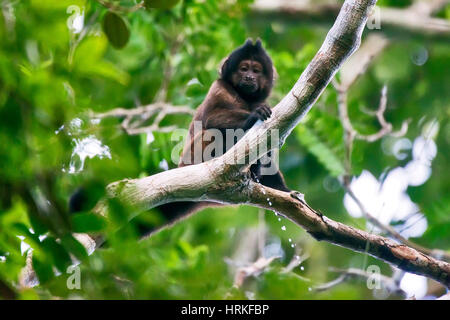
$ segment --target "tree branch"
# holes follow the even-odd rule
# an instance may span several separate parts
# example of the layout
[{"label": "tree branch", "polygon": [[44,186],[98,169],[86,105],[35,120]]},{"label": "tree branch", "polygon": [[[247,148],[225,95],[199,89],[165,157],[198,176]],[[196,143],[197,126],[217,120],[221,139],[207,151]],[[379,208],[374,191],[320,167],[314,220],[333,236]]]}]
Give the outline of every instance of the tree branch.
[{"label": "tree branch", "polygon": [[[333,280],[328,282],[314,287],[315,291],[323,291],[328,290],[341,283],[348,279],[355,278],[359,278],[365,280],[371,279],[375,275],[364,270],[359,269],[355,268],[344,269],[334,268],[330,268],[330,271],[341,274],[337,278]],[[393,293],[399,294],[404,297],[407,297],[407,293],[400,288],[399,284],[399,280],[401,280],[401,277],[397,277],[395,271],[393,275],[394,276],[390,277],[380,274],[377,277],[377,278],[382,286],[387,292],[388,294]]]},{"label": "tree branch", "polygon": [[[118,108],[102,113],[92,113],[88,116],[93,119],[102,119],[112,117],[123,118],[121,125],[122,129],[129,135],[135,135],[143,133],[158,132],[172,132],[177,126],[160,126],[161,121],[168,115],[179,114],[186,114],[193,115],[196,111],[186,106],[174,106],[170,104],[162,102],[157,102],[148,105],[130,109]],[[156,115],[157,115],[150,125],[144,125],[149,119]]]},{"label": "tree branch", "polygon": [[[416,2],[408,8],[403,9],[387,7],[379,7],[379,16],[382,27],[386,26],[402,30],[406,30],[417,33],[443,36],[447,37],[450,36],[450,22],[444,19],[431,17],[431,15],[450,2],[446,0],[430,1],[426,0]],[[339,3],[335,0],[318,2],[314,1],[269,0],[256,0],[252,7],[256,15],[268,14],[272,15],[277,13],[300,20],[308,17],[315,20],[322,19],[330,20],[336,16],[340,9]]]},{"label": "tree branch", "polygon": [[[320,241],[322,240],[363,253],[367,253],[379,259],[381,259],[397,267],[402,270],[425,276],[433,279],[443,284],[448,288],[450,285],[450,264],[428,256],[408,246],[387,238],[369,233],[332,220],[317,212],[304,203],[294,200],[290,194],[269,188],[263,186],[252,182],[250,187],[251,191],[248,203],[254,205],[280,213],[295,223],[301,226],[316,239]],[[271,206],[266,202],[268,197],[271,201]]]}]

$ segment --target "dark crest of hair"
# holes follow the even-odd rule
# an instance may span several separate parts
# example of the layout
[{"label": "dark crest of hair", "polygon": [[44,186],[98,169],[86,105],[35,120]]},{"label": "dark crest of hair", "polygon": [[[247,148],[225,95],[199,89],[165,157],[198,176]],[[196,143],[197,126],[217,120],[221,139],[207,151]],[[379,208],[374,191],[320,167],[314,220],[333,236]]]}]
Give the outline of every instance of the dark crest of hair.
[{"label": "dark crest of hair", "polygon": [[259,92],[257,93],[259,100],[265,100],[270,93],[273,83],[274,74],[272,61],[264,49],[260,40],[258,38],[254,44],[252,39],[247,39],[243,45],[232,52],[223,64],[220,73],[221,78],[229,83],[231,83],[232,74],[237,70],[239,63],[243,60],[252,60],[260,62],[263,67],[263,72],[269,82],[266,88],[260,88]]}]

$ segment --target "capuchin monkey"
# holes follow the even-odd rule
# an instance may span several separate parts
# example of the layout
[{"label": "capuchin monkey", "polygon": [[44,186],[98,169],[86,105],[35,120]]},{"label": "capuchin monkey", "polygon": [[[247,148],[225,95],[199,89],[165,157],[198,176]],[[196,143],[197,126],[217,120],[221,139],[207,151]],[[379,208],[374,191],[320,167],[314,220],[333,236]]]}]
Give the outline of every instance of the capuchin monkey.
[{"label": "capuchin monkey", "polygon": [[[242,130],[247,131],[259,120],[264,121],[270,117],[273,112],[266,102],[270,94],[274,81],[274,69],[272,61],[264,49],[259,39],[254,43],[249,38],[243,45],[235,50],[226,58],[221,67],[219,79],[212,84],[204,101],[198,108],[189,127],[189,135],[178,166],[181,167],[209,160],[203,158],[203,153],[197,160],[194,155],[195,150],[204,150],[210,142],[204,138],[209,129],[217,129],[221,131],[224,138],[226,129]],[[211,202],[192,202],[183,201],[165,204],[158,208],[167,220],[169,224],[192,213],[209,206],[216,206],[220,204]],[[263,175],[261,171],[263,164],[258,161],[250,167],[252,178],[266,186],[287,192],[291,191],[286,185],[283,176],[278,169],[274,175]],[[201,123],[201,133],[194,134],[194,122]],[[201,147],[196,149],[196,143],[200,143]],[[223,143],[225,153],[227,143]]]},{"label": "capuchin monkey", "polygon": [[[274,81],[274,69],[272,61],[264,49],[259,39],[254,43],[249,38],[243,45],[232,52],[224,61],[221,67],[219,79],[212,84],[206,97],[203,102],[198,108],[189,127],[189,136],[185,144],[178,166],[180,167],[195,164],[209,160],[204,158],[202,153],[200,157],[195,157],[196,144],[200,143],[200,150],[204,151],[210,142],[203,138],[208,131],[212,129],[220,130],[225,138],[225,130],[230,129],[248,131],[258,120],[265,121],[270,117],[272,112],[266,101],[270,94]],[[203,201],[199,202],[182,201],[165,204],[156,208],[165,218],[167,223],[161,227],[167,226],[177,220],[208,206],[216,206],[221,204]],[[277,168],[275,174],[265,175],[261,173],[263,164],[259,160],[250,167],[252,179],[266,186],[287,192],[291,191],[286,185],[281,173]],[[140,234],[149,234],[159,228],[141,228]],[[195,124],[200,125],[200,132],[194,132]],[[223,143],[225,153],[227,143]],[[238,141],[236,139],[229,148]]]}]

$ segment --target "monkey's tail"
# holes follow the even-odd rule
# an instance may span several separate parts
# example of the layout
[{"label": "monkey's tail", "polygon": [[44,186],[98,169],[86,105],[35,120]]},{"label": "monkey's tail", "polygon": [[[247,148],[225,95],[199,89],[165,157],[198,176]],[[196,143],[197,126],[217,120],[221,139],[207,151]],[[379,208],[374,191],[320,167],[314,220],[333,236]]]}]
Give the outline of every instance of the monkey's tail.
[{"label": "monkey's tail", "polygon": [[198,211],[207,207],[220,206],[220,204],[218,203],[203,201],[199,202],[187,201],[182,201],[178,202],[174,202],[165,204],[157,207],[156,209],[159,210],[165,219],[165,223],[163,225],[139,230],[143,240],[144,239],[150,237],[153,233],[167,227],[169,227],[175,223],[175,222],[186,218],[190,215]]},{"label": "monkey's tail", "polygon": [[[183,219],[196,212],[207,207],[216,206],[221,205],[217,203],[204,201],[199,202],[187,201],[182,201],[180,202],[175,202],[169,203],[156,207],[155,209],[159,210],[165,220],[164,223],[158,226],[150,226],[138,223],[137,226],[139,235],[145,237],[149,236],[156,231],[170,226],[179,220]],[[69,200],[69,213],[74,214],[78,212],[90,210],[99,199],[90,199],[88,194],[85,188],[79,187],[72,195]]]}]

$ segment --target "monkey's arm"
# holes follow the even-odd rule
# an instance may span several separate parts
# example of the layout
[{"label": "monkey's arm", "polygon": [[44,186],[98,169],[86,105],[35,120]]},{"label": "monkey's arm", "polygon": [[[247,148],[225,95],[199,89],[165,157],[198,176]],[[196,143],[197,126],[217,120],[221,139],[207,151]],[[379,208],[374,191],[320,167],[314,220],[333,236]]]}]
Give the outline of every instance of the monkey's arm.
[{"label": "monkey's arm", "polygon": [[244,128],[251,114],[251,112],[241,109],[230,107],[221,107],[220,109],[216,108],[211,112],[208,113],[205,117],[204,123],[205,129],[233,129]]},{"label": "monkey's arm", "polygon": [[213,112],[205,117],[205,129],[240,129],[247,130],[253,126],[258,119],[263,121],[270,117],[272,111],[267,105],[263,104],[259,106],[252,112],[242,109],[234,107],[228,107],[217,109]]}]

